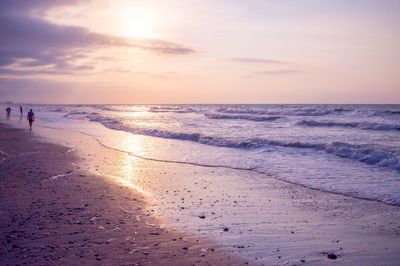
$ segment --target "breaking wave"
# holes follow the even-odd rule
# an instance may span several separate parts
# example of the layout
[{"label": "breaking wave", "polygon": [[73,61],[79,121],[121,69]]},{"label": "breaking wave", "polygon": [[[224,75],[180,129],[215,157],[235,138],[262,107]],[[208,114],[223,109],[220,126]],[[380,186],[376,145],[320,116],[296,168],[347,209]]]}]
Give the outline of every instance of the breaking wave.
[{"label": "breaking wave", "polygon": [[388,124],[379,123],[363,122],[345,122],[325,121],[303,120],[296,123],[296,125],[298,125],[312,127],[346,127],[363,129],[368,130],[400,130],[400,125]]},{"label": "breaking wave", "polygon": [[241,149],[252,149],[264,147],[269,145],[273,146],[295,148],[305,148],[318,150],[344,158],[351,159],[371,165],[376,165],[396,170],[400,170],[400,150],[390,149],[378,146],[368,145],[359,145],[343,142],[321,143],[294,142],[268,139],[262,138],[254,138],[242,141],[238,141],[217,137],[207,136],[199,133],[183,132],[175,132],[153,128],[142,128],[124,124],[112,118],[99,117],[98,115],[90,115],[89,120],[99,122],[108,128],[128,132],[135,134],[163,138],[198,142],[202,144],[220,147],[236,148]]},{"label": "breaking wave", "polygon": [[194,109],[190,108],[184,108],[173,106],[160,106],[162,107],[157,106],[153,106],[148,109],[149,112],[158,113],[166,113],[170,112],[175,113],[190,113],[195,111]]},{"label": "breaking wave", "polygon": [[249,114],[268,115],[291,116],[323,116],[331,114],[336,112],[340,113],[342,112],[349,111],[348,110],[340,108],[336,108],[328,110],[319,110],[316,108],[309,108],[278,110],[273,110],[259,109],[255,108],[253,109],[247,108],[249,109],[227,108],[220,108],[216,111],[221,113],[236,114]]},{"label": "breaking wave", "polygon": [[236,119],[240,120],[259,121],[274,121],[278,119],[282,118],[282,116],[258,116],[243,114],[244,115],[239,114],[235,115],[221,114],[216,114],[212,113],[214,114],[205,114],[206,117],[210,119]]},{"label": "breaking wave", "polygon": [[71,118],[87,118],[94,117],[100,115],[99,113],[95,112],[76,111],[75,111],[72,111],[68,113],[63,115],[64,117]]}]

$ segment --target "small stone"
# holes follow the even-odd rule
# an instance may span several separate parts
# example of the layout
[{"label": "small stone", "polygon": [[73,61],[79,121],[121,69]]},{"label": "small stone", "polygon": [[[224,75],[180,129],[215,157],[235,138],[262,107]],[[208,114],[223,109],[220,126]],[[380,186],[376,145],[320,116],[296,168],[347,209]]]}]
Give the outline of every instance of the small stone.
[{"label": "small stone", "polygon": [[333,253],[329,253],[327,256],[327,258],[334,260],[337,259],[337,255],[336,255]]},{"label": "small stone", "polygon": [[200,215],[199,218],[201,219],[205,219],[205,215]]},{"label": "small stone", "polygon": [[228,232],[229,230],[230,229],[226,227],[222,230],[225,232]]}]

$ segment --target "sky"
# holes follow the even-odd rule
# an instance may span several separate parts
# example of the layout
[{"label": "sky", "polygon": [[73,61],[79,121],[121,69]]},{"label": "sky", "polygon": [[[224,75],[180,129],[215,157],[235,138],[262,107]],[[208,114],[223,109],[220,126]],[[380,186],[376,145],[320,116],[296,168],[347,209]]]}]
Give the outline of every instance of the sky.
[{"label": "sky", "polygon": [[394,0],[211,0],[78,0],[0,0],[0,101],[10,101],[31,103],[104,104],[254,103],[400,103],[400,1]]}]

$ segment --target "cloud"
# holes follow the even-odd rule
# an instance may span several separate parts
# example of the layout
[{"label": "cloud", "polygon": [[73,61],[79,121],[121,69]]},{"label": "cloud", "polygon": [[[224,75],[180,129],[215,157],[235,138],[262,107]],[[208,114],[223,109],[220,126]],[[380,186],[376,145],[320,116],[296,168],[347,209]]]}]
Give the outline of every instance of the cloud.
[{"label": "cloud", "polygon": [[54,74],[62,74],[93,69],[89,66],[81,66],[76,64],[76,60],[82,58],[86,58],[90,52],[97,48],[106,47],[110,48],[114,47],[137,48],[142,49],[161,54],[184,55],[196,52],[192,49],[180,44],[163,40],[143,39],[130,39],[93,32],[83,27],[56,24],[48,21],[37,15],[38,11],[42,11],[56,6],[74,3],[76,1],[58,0],[38,0],[34,1],[22,0],[18,1],[4,0],[0,4],[0,74],[33,74],[37,73]]},{"label": "cloud", "polygon": [[259,64],[274,64],[272,65],[279,64],[290,64],[289,62],[285,61],[271,59],[259,58],[230,58],[226,60],[240,63]]},{"label": "cloud", "polygon": [[32,67],[52,65],[54,69],[58,69],[62,70],[70,65],[68,62],[79,57],[83,56],[84,50],[96,46],[130,46],[127,42],[121,39],[115,37],[94,33],[80,27],[58,25],[47,22],[41,19],[29,16],[25,17],[10,15],[4,15],[0,17],[0,25],[6,25],[6,27],[0,27],[0,66]]},{"label": "cloud", "polygon": [[167,41],[163,40],[151,39],[137,39],[132,45],[136,46],[136,47],[148,50],[155,52],[166,54],[179,54],[183,55],[197,52],[191,48],[184,46],[180,44]]},{"label": "cloud", "polygon": [[59,74],[57,75],[66,74],[74,74],[74,75],[78,74],[84,71],[87,75],[87,71],[92,71],[96,68],[90,65],[67,65],[69,66],[64,66],[62,69],[60,68],[51,67],[46,69],[47,68],[36,68],[22,69],[18,68],[16,69],[11,67],[9,68],[0,68],[0,74],[6,75],[19,76],[29,75],[48,74]]},{"label": "cloud", "polygon": [[44,11],[49,9],[53,7],[56,7],[64,5],[70,5],[74,4],[78,2],[78,0],[34,0],[36,1],[28,0],[2,0],[0,3],[0,12],[6,13],[15,12],[23,12],[23,13],[39,11]]}]

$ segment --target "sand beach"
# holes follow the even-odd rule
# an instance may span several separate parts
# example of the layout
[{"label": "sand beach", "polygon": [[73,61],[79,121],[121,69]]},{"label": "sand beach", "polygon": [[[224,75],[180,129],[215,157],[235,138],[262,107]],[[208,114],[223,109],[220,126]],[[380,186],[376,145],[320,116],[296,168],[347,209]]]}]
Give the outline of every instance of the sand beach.
[{"label": "sand beach", "polygon": [[146,200],[141,194],[127,187],[117,184],[110,179],[95,175],[78,166],[79,159],[69,148],[47,143],[26,131],[1,124],[0,137],[1,156],[0,173],[0,188],[1,214],[0,218],[1,242],[0,265],[134,265],[234,265],[239,264],[237,259],[206,239],[195,237],[181,231],[162,226],[145,211]]}]

